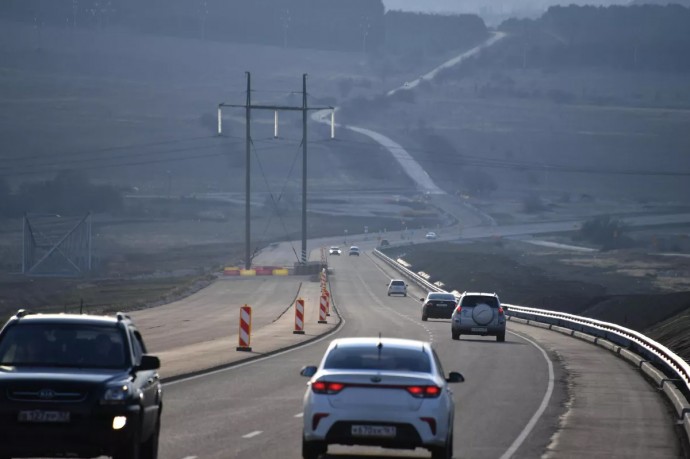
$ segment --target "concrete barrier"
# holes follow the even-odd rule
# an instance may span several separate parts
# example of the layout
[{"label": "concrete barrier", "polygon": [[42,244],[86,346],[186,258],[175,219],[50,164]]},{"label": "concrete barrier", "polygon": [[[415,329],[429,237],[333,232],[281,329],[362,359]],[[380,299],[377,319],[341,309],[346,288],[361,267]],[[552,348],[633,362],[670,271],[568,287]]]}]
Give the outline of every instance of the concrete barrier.
[{"label": "concrete barrier", "polygon": [[256,276],[256,270],[252,269],[241,269],[240,272],[240,276]]},{"label": "concrete barrier", "polygon": [[571,336],[573,335],[573,330],[563,327],[553,325],[552,327],[551,325],[551,330],[553,330],[566,335]]},{"label": "concrete barrier", "polygon": [[610,341],[603,339],[600,338],[597,342],[596,344],[612,352],[617,353],[620,348],[621,347],[617,345]]},{"label": "concrete barrier", "polygon": [[678,420],[680,420],[683,416],[687,416],[690,411],[690,405],[681,392],[672,384],[668,383],[663,385],[663,391],[671,402],[673,406]]},{"label": "concrete barrier", "polygon": [[289,270],[286,268],[281,268],[279,269],[273,269],[272,271],[272,275],[277,276],[286,276],[289,274]]},{"label": "concrete barrier", "polygon": [[595,344],[597,340],[597,337],[578,331],[573,331],[573,336],[579,339]]},{"label": "concrete barrier", "polygon": [[683,422],[685,431],[689,439],[690,439],[690,414],[686,414],[686,415]]},{"label": "concrete barrier", "polygon": [[547,323],[539,322],[535,321],[531,320],[533,321],[528,321],[529,325],[534,326],[539,328],[548,329],[550,330],[552,327],[552,325]]},{"label": "concrete barrier", "polygon": [[651,380],[655,383],[658,388],[661,388],[662,382],[666,376],[657,369],[649,362],[643,362],[640,368],[643,373]]},{"label": "concrete barrier", "polygon": [[235,267],[225,267],[223,273],[226,276],[239,276],[240,274],[240,269]]},{"label": "concrete barrier", "polygon": [[528,324],[529,322],[528,320],[516,317],[510,316],[508,318],[510,321],[524,324]]},{"label": "concrete barrier", "polygon": [[640,368],[640,366],[645,359],[641,357],[633,352],[623,348],[619,348],[618,354],[623,358],[631,363],[638,368]]}]

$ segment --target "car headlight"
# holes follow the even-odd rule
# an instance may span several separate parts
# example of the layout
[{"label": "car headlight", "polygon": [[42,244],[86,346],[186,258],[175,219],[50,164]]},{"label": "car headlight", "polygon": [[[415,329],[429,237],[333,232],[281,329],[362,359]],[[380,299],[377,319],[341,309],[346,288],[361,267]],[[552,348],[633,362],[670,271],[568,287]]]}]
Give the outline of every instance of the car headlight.
[{"label": "car headlight", "polygon": [[101,399],[101,402],[105,404],[115,404],[124,403],[131,399],[133,395],[132,392],[132,385],[128,382],[120,382],[120,383],[108,386],[105,390]]}]

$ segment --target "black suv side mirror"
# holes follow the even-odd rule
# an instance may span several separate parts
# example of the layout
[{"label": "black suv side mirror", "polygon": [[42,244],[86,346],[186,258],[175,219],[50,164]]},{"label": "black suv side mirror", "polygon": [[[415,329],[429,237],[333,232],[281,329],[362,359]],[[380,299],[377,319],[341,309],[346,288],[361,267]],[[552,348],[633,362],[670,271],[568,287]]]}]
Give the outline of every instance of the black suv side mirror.
[{"label": "black suv side mirror", "polygon": [[445,380],[449,383],[455,383],[464,382],[465,380],[464,376],[458,372],[450,372],[448,378]]},{"label": "black suv side mirror", "polygon": [[140,364],[136,366],[135,371],[141,371],[156,370],[160,368],[160,361],[157,356],[147,355],[143,355]]},{"label": "black suv side mirror", "polygon": [[306,366],[301,369],[300,374],[302,376],[308,377],[312,377],[316,372],[318,367],[314,366]]}]

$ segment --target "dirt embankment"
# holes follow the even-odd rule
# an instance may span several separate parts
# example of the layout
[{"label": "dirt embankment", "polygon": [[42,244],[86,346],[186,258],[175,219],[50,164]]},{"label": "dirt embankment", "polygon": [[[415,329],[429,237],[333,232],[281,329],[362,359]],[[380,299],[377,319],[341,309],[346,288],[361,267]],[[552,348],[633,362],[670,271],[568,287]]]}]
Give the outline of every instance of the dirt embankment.
[{"label": "dirt embankment", "polygon": [[690,359],[690,337],[687,331],[690,326],[690,259],[649,255],[641,252],[627,251],[598,252],[584,254],[546,248],[511,240],[461,244],[445,243],[410,246],[389,250],[388,254],[394,257],[404,253],[404,259],[413,265],[413,271],[423,270],[432,275],[432,281],[443,281],[449,289],[496,292],[503,302],[573,313],[619,324],[639,331],[665,344],[686,359]]}]

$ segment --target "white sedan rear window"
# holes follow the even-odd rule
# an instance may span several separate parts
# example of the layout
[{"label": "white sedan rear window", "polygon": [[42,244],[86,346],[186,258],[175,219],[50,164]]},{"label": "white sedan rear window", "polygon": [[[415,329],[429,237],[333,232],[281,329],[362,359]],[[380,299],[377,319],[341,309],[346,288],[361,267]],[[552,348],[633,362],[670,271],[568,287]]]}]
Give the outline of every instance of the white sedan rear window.
[{"label": "white sedan rear window", "polygon": [[431,367],[429,356],[421,350],[393,348],[384,346],[380,351],[374,346],[350,346],[346,347],[333,349],[329,354],[324,365],[325,369],[373,370],[404,371],[421,372],[430,373]]}]

